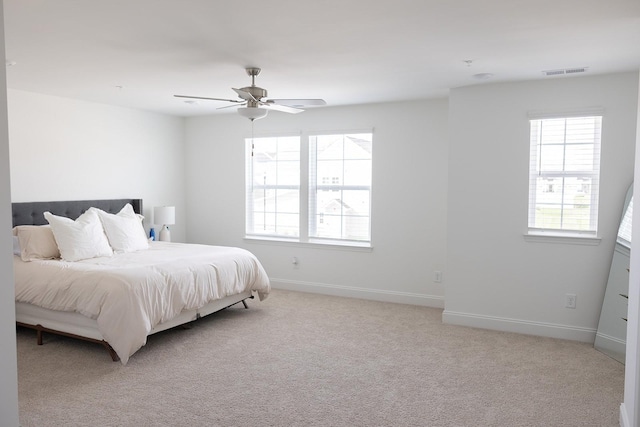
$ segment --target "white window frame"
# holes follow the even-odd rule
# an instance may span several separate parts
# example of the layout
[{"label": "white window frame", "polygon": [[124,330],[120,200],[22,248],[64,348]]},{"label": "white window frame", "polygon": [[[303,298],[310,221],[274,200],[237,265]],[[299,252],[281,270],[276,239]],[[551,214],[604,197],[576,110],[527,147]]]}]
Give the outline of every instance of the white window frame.
[{"label": "white window frame", "polygon": [[[529,184],[528,230],[525,238],[560,238],[562,242],[573,243],[570,239],[580,239],[585,243],[598,244],[600,240],[597,236],[598,230],[599,191],[600,169],[600,159],[603,111],[599,108],[578,111],[549,113],[530,113],[530,151]],[[582,117],[598,117],[597,131],[593,141],[593,166],[591,170],[573,171],[566,171],[563,164],[561,169],[550,171],[540,171],[538,167],[539,163],[539,139],[540,135],[536,135],[535,130],[537,122],[552,119],[570,119]],[[539,228],[535,226],[537,179],[541,176],[552,178],[590,178],[592,183],[595,187],[595,191],[590,191],[590,222],[588,230],[577,230],[565,228]],[[560,146],[567,148],[566,138]]]},{"label": "white window frame", "polygon": [[[310,140],[311,136],[336,135],[371,134],[373,139],[373,129],[354,131],[314,132],[310,135],[302,132],[294,135],[300,137],[300,175],[299,198],[299,216],[300,220],[298,236],[283,235],[275,233],[260,233],[255,231],[253,227],[253,199],[250,195],[255,186],[253,179],[253,136],[245,138],[245,174],[246,178],[245,193],[246,204],[245,209],[245,239],[257,243],[263,242],[274,244],[291,244],[338,249],[371,250],[372,246],[371,239],[371,202],[372,185],[365,186],[369,193],[369,202],[368,213],[369,219],[368,240],[354,240],[338,238],[329,238],[313,237],[311,231],[311,219],[315,213],[315,204],[311,202],[312,185],[315,185],[316,176],[311,176]],[[290,133],[279,133],[275,135],[256,135],[255,140],[262,138],[284,137],[295,136]],[[330,183],[323,185],[336,186],[333,178]],[[351,189],[352,186],[342,186],[346,189]]]}]

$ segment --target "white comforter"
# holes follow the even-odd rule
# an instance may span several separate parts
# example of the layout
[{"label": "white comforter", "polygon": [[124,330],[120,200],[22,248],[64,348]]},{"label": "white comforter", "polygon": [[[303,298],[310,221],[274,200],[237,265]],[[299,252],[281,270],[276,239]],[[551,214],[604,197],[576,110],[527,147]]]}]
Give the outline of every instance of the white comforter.
[{"label": "white comforter", "polygon": [[197,309],[211,301],[248,290],[257,291],[261,301],[266,298],[270,290],[269,280],[261,264],[253,254],[241,248],[158,242],[152,242],[148,250],[72,262],[56,260],[23,262],[20,257],[14,256],[16,301],[29,303],[52,310],[77,312],[96,320],[100,332],[125,365],[131,355],[146,343],[147,336],[153,327],[178,315],[182,310]]}]

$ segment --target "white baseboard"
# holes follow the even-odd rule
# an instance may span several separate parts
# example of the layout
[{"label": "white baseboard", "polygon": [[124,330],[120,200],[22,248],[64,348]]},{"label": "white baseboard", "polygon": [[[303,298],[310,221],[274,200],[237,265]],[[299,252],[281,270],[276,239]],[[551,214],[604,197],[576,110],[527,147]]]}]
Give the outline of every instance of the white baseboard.
[{"label": "white baseboard", "polygon": [[622,363],[625,363],[626,347],[626,341],[615,337],[598,332],[595,338],[594,347],[600,351],[606,354]]},{"label": "white baseboard", "polygon": [[620,406],[620,426],[623,427],[632,427],[630,421],[629,421],[626,409],[624,404],[623,402]]},{"label": "white baseboard", "polygon": [[443,323],[494,330],[555,338],[566,339],[584,342],[593,343],[595,339],[596,329],[557,324],[491,316],[482,315],[444,310],[443,315]]},{"label": "white baseboard", "polygon": [[[456,312],[444,310],[442,319],[444,323],[471,327],[564,339],[593,343],[596,335],[596,329],[515,319]],[[380,301],[424,306],[438,308],[444,308],[444,297],[442,296],[356,287],[313,282],[296,281],[287,279],[271,278],[271,284],[274,289],[279,289],[372,300]]]},{"label": "white baseboard", "polygon": [[356,298],[388,302],[416,305],[438,308],[444,308],[444,297],[440,296],[402,292],[387,290],[380,290],[365,288],[310,282],[296,281],[285,279],[270,278],[271,284],[274,289],[280,289],[314,293],[337,296]]}]

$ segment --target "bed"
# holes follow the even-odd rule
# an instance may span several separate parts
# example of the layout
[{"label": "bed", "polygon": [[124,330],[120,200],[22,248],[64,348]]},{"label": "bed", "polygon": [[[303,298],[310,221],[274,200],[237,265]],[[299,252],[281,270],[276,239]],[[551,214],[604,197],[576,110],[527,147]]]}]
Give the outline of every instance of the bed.
[{"label": "bed", "polygon": [[[261,301],[270,293],[269,280],[261,264],[253,254],[241,248],[148,241],[141,224],[142,200],[138,199],[97,200],[13,203],[14,245],[18,245],[14,258],[14,271],[16,291],[16,324],[37,330],[37,344],[42,345],[42,333],[54,333],[99,343],[105,347],[113,360],[126,364],[130,357],[145,344],[148,335],[191,322],[240,302],[247,308],[245,300],[257,294]],[[98,216],[103,238],[107,237],[108,249],[95,242],[86,247],[66,241],[66,231],[77,227],[97,233],[94,215]],[[39,236],[50,235],[54,237],[52,245]],[[53,246],[57,246],[57,255],[52,255]],[[82,255],[85,249],[95,256]]]}]

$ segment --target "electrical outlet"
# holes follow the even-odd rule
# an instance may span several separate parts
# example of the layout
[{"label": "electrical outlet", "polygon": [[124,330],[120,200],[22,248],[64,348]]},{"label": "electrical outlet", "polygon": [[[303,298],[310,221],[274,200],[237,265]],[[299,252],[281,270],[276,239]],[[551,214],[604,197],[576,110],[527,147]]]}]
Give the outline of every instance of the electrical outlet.
[{"label": "electrical outlet", "polygon": [[442,281],[442,272],[440,271],[435,271],[434,274],[434,282],[439,283],[443,282]]},{"label": "electrical outlet", "polygon": [[577,297],[576,294],[566,294],[565,299],[565,308],[575,309],[576,307],[576,301]]}]

